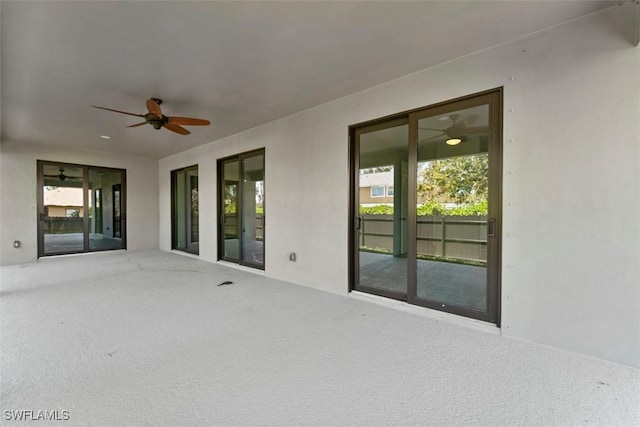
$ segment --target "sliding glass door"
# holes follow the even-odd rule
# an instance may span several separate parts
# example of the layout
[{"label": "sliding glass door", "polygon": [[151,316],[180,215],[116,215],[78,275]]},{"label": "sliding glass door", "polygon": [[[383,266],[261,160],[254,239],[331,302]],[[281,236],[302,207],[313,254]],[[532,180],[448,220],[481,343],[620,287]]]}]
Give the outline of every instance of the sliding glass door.
[{"label": "sliding glass door", "polygon": [[353,216],[351,284],[352,289],[406,301],[410,303],[491,322],[498,323],[500,244],[501,168],[501,91],[493,91],[402,114],[396,118],[352,128],[352,210]]},{"label": "sliding glass door", "polygon": [[360,128],[355,132],[358,143],[356,162],[356,177],[359,184],[355,193],[355,203],[358,208],[356,225],[359,229],[357,259],[357,288],[366,291],[380,295],[403,300],[407,300],[407,271],[408,237],[407,217],[408,207],[408,152],[409,130],[408,119],[402,118]]},{"label": "sliding glass door", "polygon": [[38,256],[45,256],[119,249],[126,248],[125,170],[117,169],[69,164],[56,162],[37,161],[38,181]]},{"label": "sliding glass door", "polygon": [[183,169],[172,171],[171,179],[172,181],[172,248],[194,254],[199,254],[199,204],[198,181],[198,166],[193,166]]},{"label": "sliding glass door", "polygon": [[219,259],[233,262],[257,268],[264,269],[265,237],[264,231],[265,217],[264,153],[264,149],[223,159],[218,162],[219,180],[220,185],[219,190]]}]

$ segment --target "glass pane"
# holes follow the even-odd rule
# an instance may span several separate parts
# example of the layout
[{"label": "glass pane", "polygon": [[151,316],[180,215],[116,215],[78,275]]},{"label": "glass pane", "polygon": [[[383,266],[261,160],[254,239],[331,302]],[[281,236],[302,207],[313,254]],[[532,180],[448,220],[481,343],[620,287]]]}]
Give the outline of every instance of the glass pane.
[{"label": "glass pane", "polygon": [[89,196],[88,200],[89,206],[89,251],[120,249],[124,247],[122,236],[122,172],[107,169],[89,168]]},{"label": "glass pane", "polygon": [[235,160],[224,163],[223,170],[223,180],[224,184],[223,195],[223,204],[224,208],[223,221],[223,231],[224,235],[223,252],[223,257],[235,260],[240,260],[239,243],[239,220],[238,215],[239,173],[239,161]]},{"label": "glass pane", "polygon": [[359,140],[359,215],[361,219],[359,234],[359,286],[407,295],[407,251],[408,163],[408,124],[397,126],[362,134]]},{"label": "glass pane", "polygon": [[248,263],[262,266],[264,262],[263,230],[264,216],[264,156],[262,154],[242,159],[242,260]]},{"label": "glass pane", "polygon": [[197,167],[187,169],[172,171],[172,180],[173,216],[173,248],[183,251],[195,254],[199,254],[199,204],[198,181],[198,171]]},{"label": "glass pane", "polygon": [[83,226],[84,210],[83,187],[83,169],[78,167],[62,167],[50,164],[43,164],[44,179],[43,194],[44,215],[43,219],[44,249],[45,255],[79,252],[84,251],[84,239]]},{"label": "glass pane", "polygon": [[489,112],[488,104],[422,119],[418,123],[418,147],[417,186],[418,190],[417,223],[417,297],[447,306],[449,305],[482,311],[486,311],[487,289],[487,226],[488,204],[488,146]]},{"label": "glass pane", "polygon": [[174,235],[175,247],[177,249],[186,249],[187,245],[186,226],[186,214],[185,210],[186,196],[185,191],[186,175],[184,171],[179,171],[174,173],[174,206],[175,210],[174,215],[174,229],[175,237]]},{"label": "glass pane", "polygon": [[113,232],[112,234],[114,238],[121,238],[121,184],[112,184],[112,192],[113,202],[112,206],[113,218]]},{"label": "glass pane", "polygon": [[188,172],[189,179],[190,197],[190,245],[194,248],[198,245],[199,239],[199,204],[198,181],[198,170],[193,170]]}]

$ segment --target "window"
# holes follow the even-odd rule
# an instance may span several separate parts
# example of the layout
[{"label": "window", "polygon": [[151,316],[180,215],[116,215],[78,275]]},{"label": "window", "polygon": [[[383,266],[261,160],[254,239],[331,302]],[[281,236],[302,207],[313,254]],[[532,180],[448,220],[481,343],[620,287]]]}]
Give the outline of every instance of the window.
[{"label": "window", "polygon": [[383,186],[372,186],[371,189],[371,197],[384,197],[385,195],[385,187]]},{"label": "window", "polygon": [[80,209],[67,209],[69,208],[65,209],[65,216],[68,218],[79,218],[80,216]]},{"label": "window", "polygon": [[390,197],[394,196],[394,186],[392,185],[387,187],[387,196]]}]

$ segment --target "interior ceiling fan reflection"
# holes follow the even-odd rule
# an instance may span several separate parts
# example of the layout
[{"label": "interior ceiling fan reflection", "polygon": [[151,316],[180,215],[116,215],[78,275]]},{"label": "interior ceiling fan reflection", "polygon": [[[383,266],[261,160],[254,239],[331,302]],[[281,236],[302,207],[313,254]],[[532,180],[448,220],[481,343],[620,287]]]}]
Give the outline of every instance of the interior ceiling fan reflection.
[{"label": "interior ceiling fan reflection", "polygon": [[418,127],[421,130],[441,132],[438,134],[419,141],[420,142],[425,142],[445,136],[447,137],[446,143],[450,145],[455,145],[465,140],[465,136],[485,133],[489,132],[489,126],[469,126],[464,120],[458,121],[460,114],[451,114],[451,115],[443,117],[444,120],[452,120],[452,125],[444,129],[422,127]]},{"label": "interior ceiling fan reflection", "polygon": [[60,167],[59,171],[61,172],[57,175],[50,175],[46,174],[43,176],[50,178],[56,178],[62,181],[69,179],[73,180],[82,179],[82,177],[78,177],[70,176],[64,174],[64,169]]}]

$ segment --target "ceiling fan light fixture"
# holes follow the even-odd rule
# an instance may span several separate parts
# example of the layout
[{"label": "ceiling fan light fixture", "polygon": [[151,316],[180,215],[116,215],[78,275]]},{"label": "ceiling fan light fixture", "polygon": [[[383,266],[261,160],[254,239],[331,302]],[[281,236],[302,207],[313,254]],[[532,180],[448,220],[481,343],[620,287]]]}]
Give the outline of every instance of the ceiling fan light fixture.
[{"label": "ceiling fan light fixture", "polygon": [[447,145],[454,146],[459,144],[463,141],[459,138],[448,138],[445,142]]}]

